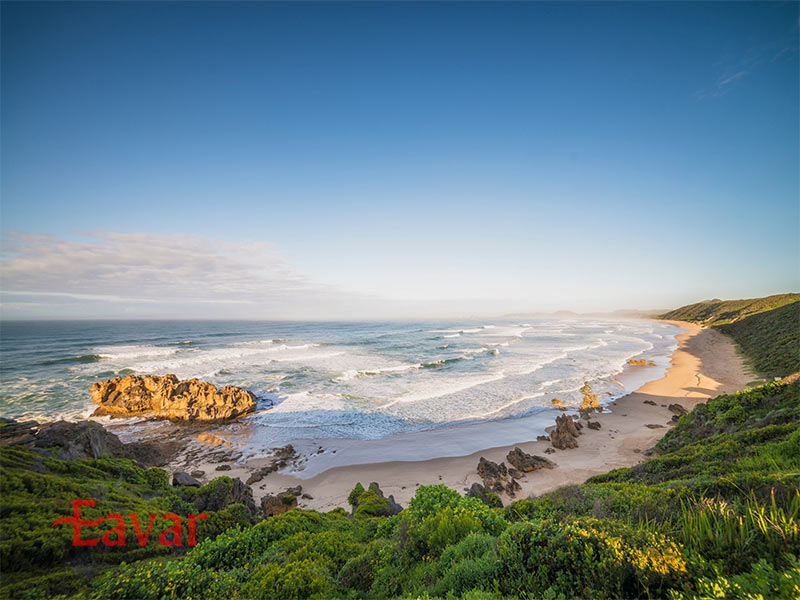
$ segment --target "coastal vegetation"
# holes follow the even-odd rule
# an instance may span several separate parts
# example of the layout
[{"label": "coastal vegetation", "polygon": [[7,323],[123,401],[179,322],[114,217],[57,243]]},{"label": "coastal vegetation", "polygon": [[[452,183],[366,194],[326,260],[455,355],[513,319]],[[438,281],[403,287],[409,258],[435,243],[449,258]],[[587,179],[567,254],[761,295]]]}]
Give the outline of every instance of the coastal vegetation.
[{"label": "coastal vegetation", "polygon": [[[13,447],[2,448],[2,597],[30,598],[63,595],[84,598],[398,598],[658,598],[797,598],[800,584],[800,383],[789,380],[715,398],[681,418],[656,446],[657,456],[632,468],[620,469],[533,499],[520,500],[502,509],[441,485],[420,486],[406,509],[392,517],[376,486],[357,485],[348,499],[353,509],[322,513],[297,509],[263,520],[242,504],[221,505],[233,482],[224,476],[200,488],[171,487],[166,471],[138,467],[131,460],[106,458],[63,461]],[[85,519],[108,513],[177,513],[183,516],[201,506],[210,506],[208,521],[198,523],[197,547],[138,546],[134,532],[127,529],[125,547],[71,547],[71,527],[51,527],[73,498],[98,498],[98,506],[84,511]],[[153,536],[168,525],[155,520]]]},{"label": "coastal vegetation", "polygon": [[716,328],[733,339],[756,371],[767,378],[784,377],[800,369],[800,294],[781,294],[758,299],[725,301],[711,300],[688,305],[660,315],[660,319],[689,321]]}]

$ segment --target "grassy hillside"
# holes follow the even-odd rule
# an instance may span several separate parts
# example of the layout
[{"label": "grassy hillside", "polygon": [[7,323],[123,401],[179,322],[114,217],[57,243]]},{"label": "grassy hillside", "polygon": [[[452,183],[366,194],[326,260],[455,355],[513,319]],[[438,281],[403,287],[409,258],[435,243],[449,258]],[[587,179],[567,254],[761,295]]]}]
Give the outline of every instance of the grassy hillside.
[{"label": "grassy hillside", "polygon": [[671,320],[679,320],[699,323],[708,326],[729,323],[757,314],[773,310],[792,303],[800,301],[800,294],[781,294],[763,298],[739,300],[714,300],[704,301],[682,307],[668,312],[659,316],[659,318]]},{"label": "grassy hillside", "polygon": [[[0,598],[18,598],[38,590],[51,594],[72,594],[87,590],[91,577],[123,561],[131,562],[157,557],[171,561],[181,550],[157,544],[158,536],[173,524],[161,518],[166,512],[182,516],[182,542],[186,545],[188,528],[186,514],[199,512],[198,506],[209,512],[208,520],[198,522],[196,535],[201,541],[235,525],[248,525],[253,522],[251,512],[242,504],[224,505],[234,481],[223,476],[198,489],[170,486],[168,473],[160,469],[142,469],[131,460],[107,458],[74,460],[61,460],[17,447],[0,448],[0,466],[2,470],[0,510]],[[72,500],[97,499],[96,507],[82,507],[82,519],[97,519],[111,512],[140,514],[142,531],[147,528],[149,513],[158,515],[152,526],[149,545],[140,547],[130,521],[125,528],[124,546],[108,548],[101,544],[94,547],[72,547],[72,527],[65,525],[51,527],[54,520],[72,514]],[[98,527],[83,530],[82,538],[98,537],[116,525],[107,521]]]},{"label": "grassy hillside", "polygon": [[756,371],[767,377],[783,377],[800,370],[800,294],[784,294],[759,299],[727,301],[713,300],[690,305],[663,314],[658,318],[695,322],[714,327],[733,338]]},{"label": "grassy hillside", "polygon": [[[719,397],[682,418],[657,446],[661,455],[633,468],[616,470],[585,483],[495,509],[440,485],[420,487],[407,509],[393,517],[375,516],[381,499],[363,486],[353,493],[354,516],[340,509],[325,514],[296,509],[253,525],[227,522],[204,534],[206,539],[184,555],[137,556],[122,554],[112,558],[88,553],[82,561],[50,560],[51,569],[71,568],[73,590],[81,597],[104,598],[521,598],[798,598],[800,586],[800,384],[784,382]],[[56,512],[56,498],[98,490],[69,490],[86,466],[82,460],[77,473],[46,464],[47,473],[39,473],[29,459],[3,465],[17,480],[51,478],[31,495],[24,484],[14,484],[14,493],[34,508],[7,511],[5,486],[1,524],[4,536],[17,531],[2,554],[44,531],[33,516],[44,510]],[[161,509],[183,500],[181,491],[168,490],[158,474],[134,471],[134,485],[149,487]],[[55,581],[29,579],[26,593],[64,591]],[[35,548],[23,551],[21,561],[33,559]],[[120,486],[113,471],[108,471],[109,486]],[[98,467],[109,470],[116,461],[107,460]],[[63,552],[63,539],[50,551]],[[3,565],[4,586],[11,567]],[[115,565],[124,556],[128,564]]]}]

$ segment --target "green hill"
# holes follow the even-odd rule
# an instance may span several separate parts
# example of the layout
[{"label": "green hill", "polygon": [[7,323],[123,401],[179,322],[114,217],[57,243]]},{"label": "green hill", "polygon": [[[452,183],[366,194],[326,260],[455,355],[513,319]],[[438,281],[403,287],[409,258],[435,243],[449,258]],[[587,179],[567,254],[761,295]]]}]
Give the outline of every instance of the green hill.
[{"label": "green hill", "polygon": [[800,294],[782,294],[757,299],[724,301],[718,300],[706,301],[682,307],[658,316],[662,319],[688,321],[714,327],[733,338],[753,367],[762,375],[768,377],[783,377],[800,370]]},{"label": "green hill", "polygon": [[752,315],[769,311],[779,308],[785,305],[800,301],[800,293],[789,293],[753,299],[735,300],[710,300],[684,306],[658,316],[660,319],[685,321],[699,323],[707,326],[720,325],[737,321]]},{"label": "green hill", "polygon": [[164,471],[143,471],[125,460],[55,461],[9,448],[1,449],[5,483],[0,527],[3,532],[3,596],[36,598],[62,592],[84,598],[423,598],[427,599],[580,598],[798,598],[800,576],[800,384],[782,382],[715,398],[682,418],[657,446],[660,455],[632,468],[619,469],[577,485],[497,509],[441,485],[419,487],[408,507],[397,516],[376,516],[371,508],[380,498],[361,487],[351,495],[357,508],[352,515],[340,509],[325,513],[295,509],[250,526],[246,519],[220,518],[186,554],[137,547],[133,539],[123,553],[69,547],[66,533],[49,525],[65,499],[77,494],[89,498],[101,492],[119,511],[152,509],[131,496],[146,490],[155,511],[180,510],[190,490],[169,488]]}]

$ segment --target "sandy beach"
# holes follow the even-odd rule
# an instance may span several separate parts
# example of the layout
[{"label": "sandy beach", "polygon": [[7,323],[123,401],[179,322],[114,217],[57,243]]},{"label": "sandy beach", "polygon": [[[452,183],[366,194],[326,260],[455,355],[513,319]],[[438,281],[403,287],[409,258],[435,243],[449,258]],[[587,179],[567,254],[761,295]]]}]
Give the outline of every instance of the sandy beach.
[{"label": "sandy beach", "polygon": [[[401,442],[394,440],[358,441],[340,446],[338,458],[329,447],[326,454],[319,454],[314,474],[301,471],[274,472],[252,485],[257,502],[265,495],[299,485],[310,498],[300,499],[300,507],[324,511],[339,507],[348,508],[346,497],[356,483],[378,482],[387,495],[392,494],[400,504],[405,505],[420,485],[441,483],[462,492],[476,482],[481,482],[476,470],[480,456],[499,464],[516,445],[527,453],[546,456],[557,464],[556,468],[538,470],[518,480],[522,488],[514,499],[543,494],[565,485],[580,483],[590,477],[616,468],[634,465],[646,459],[644,452],[655,444],[672,424],[668,404],[677,403],[689,410],[711,397],[745,388],[755,377],[747,368],[732,342],[720,333],[691,323],[672,322],[686,331],[677,336],[678,345],[665,376],[645,384],[634,392],[609,403],[604,411],[590,417],[601,424],[600,430],[583,429],[578,448],[545,453],[551,444],[545,441],[534,441],[541,428],[524,432],[525,420],[517,420],[509,424],[497,423],[494,429],[498,445],[452,457],[470,430],[445,429],[438,432],[423,432]],[[252,471],[269,462],[267,458],[232,464],[225,473],[215,472],[216,464],[201,460],[192,466],[204,470],[212,477],[222,473],[247,480]],[[382,457],[391,457],[393,444],[415,445],[421,456],[439,455],[445,457],[408,461],[381,461]],[[352,456],[361,457],[364,464],[345,464],[357,459]],[[343,459],[349,448],[351,456],[349,461]],[[301,454],[312,452],[313,448],[304,448]],[[513,500],[503,494],[504,503]],[[346,465],[326,467],[337,463]]]}]

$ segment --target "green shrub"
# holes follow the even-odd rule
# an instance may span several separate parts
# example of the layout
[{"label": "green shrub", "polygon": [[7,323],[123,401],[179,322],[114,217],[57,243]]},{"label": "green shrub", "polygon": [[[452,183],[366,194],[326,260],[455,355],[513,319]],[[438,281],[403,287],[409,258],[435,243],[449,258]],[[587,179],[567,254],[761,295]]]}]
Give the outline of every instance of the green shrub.
[{"label": "green shrub", "polygon": [[686,564],[677,545],[663,536],[610,521],[580,519],[573,522],[557,523],[550,521],[516,523],[498,538],[497,549],[501,565],[498,578],[503,593],[536,597],[562,594],[568,597],[602,598],[609,597],[637,598],[649,595],[663,595],[668,588],[684,580],[687,574]]},{"label": "green shrub", "polygon": [[681,539],[687,548],[700,554],[707,560],[716,561],[724,566],[724,572],[737,573],[745,570],[758,559],[767,558],[774,564],[782,565],[784,556],[800,553],[800,492],[795,491],[794,497],[790,499],[786,508],[779,506],[773,494],[770,504],[762,505],[752,494],[741,510],[724,500],[705,498],[684,503],[680,531]]},{"label": "green shrub", "polygon": [[372,490],[368,489],[359,496],[354,514],[357,518],[383,516],[388,516],[390,512],[388,500],[380,496]]},{"label": "green shrub", "polygon": [[239,597],[284,600],[297,600],[307,598],[328,598],[333,588],[333,583],[326,571],[312,560],[306,559],[294,562],[283,565],[269,564],[255,568],[247,581],[241,588]]},{"label": "green shrub", "polygon": [[494,590],[500,565],[498,556],[495,550],[495,538],[489,535],[472,533],[468,535],[457,544],[449,546],[442,554],[437,565],[437,580],[434,590],[435,594],[444,595],[448,593],[460,595],[471,590],[481,590],[485,591]]},{"label": "green shrub", "polygon": [[720,599],[739,600],[797,600],[800,596],[800,563],[796,556],[786,556],[785,561],[789,564],[785,570],[777,570],[765,559],[761,559],[747,572],[729,577],[718,576],[700,579],[694,583],[694,590],[688,592],[672,591],[670,597],[674,600],[716,600]]},{"label": "green shrub", "polygon": [[362,484],[358,482],[350,493],[348,497],[348,503],[355,509],[358,503],[358,500],[365,490]]}]

